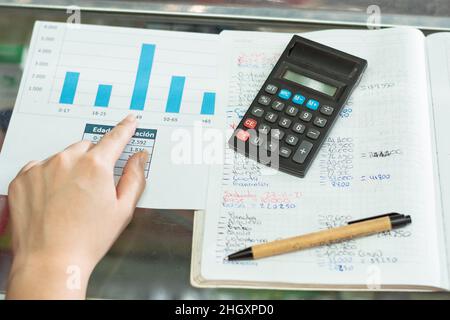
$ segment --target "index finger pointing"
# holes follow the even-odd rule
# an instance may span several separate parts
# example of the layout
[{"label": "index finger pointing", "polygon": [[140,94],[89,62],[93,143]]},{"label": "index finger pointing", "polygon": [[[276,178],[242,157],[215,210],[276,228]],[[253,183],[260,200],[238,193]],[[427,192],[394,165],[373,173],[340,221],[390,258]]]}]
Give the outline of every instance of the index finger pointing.
[{"label": "index finger pointing", "polygon": [[134,134],[136,129],[137,125],[136,117],[131,114],[124,119],[114,128],[103,137],[97,145],[92,148],[89,152],[92,153],[98,153],[100,157],[104,158],[113,166]]}]

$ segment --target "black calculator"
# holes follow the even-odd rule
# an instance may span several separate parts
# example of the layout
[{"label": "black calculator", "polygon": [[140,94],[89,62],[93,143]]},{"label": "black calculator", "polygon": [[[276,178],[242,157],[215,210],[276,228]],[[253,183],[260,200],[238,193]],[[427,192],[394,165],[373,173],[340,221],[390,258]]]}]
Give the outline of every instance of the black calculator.
[{"label": "black calculator", "polygon": [[268,166],[275,167],[279,170],[300,177],[304,177],[314,158],[351,93],[358,83],[367,65],[367,61],[360,58],[296,35],[292,38],[228,142],[233,149]]}]

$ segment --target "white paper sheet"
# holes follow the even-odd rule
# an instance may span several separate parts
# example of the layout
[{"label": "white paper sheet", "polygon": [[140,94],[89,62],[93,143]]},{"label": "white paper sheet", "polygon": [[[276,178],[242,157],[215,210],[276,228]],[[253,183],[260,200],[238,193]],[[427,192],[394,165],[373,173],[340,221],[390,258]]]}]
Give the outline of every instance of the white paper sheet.
[{"label": "white paper sheet", "polygon": [[[450,133],[450,127],[447,120],[450,119],[450,33],[438,33],[428,36],[426,39],[430,79],[434,117],[437,156],[440,192],[440,198],[442,206],[444,229],[444,234],[446,238],[447,258],[450,257],[450,240],[449,236],[450,228],[450,145],[449,141]],[[447,270],[450,270],[450,261],[448,261]]]},{"label": "white paper sheet", "polygon": [[[35,27],[23,78],[6,139],[0,158],[0,193],[5,194],[9,183],[23,165],[32,159],[44,159],[83,138],[99,138],[85,133],[86,124],[112,126],[132,111],[139,117],[139,127],[158,131],[151,147],[152,153],[148,171],[147,187],[139,203],[140,207],[179,209],[204,209],[208,172],[208,164],[194,157],[194,141],[201,142],[198,137],[194,137],[195,131],[214,126],[220,93],[217,85],[218,73],[218,35],[213,35],[84,25],[80,26],[58,23],[38,22]],[[121,167],[125,161],[119,161],[116,166]],[[192,142],[187,145],[186,138]],[[130,155],[124,154],[123,159]]]}]

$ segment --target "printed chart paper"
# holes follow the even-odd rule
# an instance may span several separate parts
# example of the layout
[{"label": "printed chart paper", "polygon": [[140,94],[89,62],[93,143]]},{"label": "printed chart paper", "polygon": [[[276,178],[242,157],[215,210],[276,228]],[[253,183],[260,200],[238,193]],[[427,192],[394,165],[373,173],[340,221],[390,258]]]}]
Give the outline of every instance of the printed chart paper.
[{"label": "printed chart paper", "polygon": [[[136,152],[141,142],[150,150],[151,158],[147,171],[147,187],[138,206],[143,207],[169,209],[204,209],[208,172],[208,165],[201,161],[179,160],[173,152],[181,142],[179,136],[192,137],[196,130],[213,127],[217,113],[218,96],[217,45],[219,38],[215,35],[97,26],[42,22],[36,22],[26,65],[14,111],[0,159],[0,192],[5,195],[9,183],[24,164],[33,159],[44,159],[78,141],[101,137],[89,131],[91,125],[108,129],[115,125],[129,113],[134,113],[138,116],[139,128],[156,133],[152,139],[132,139],[126,150]],[[126,159],[125,153],[116,165],[115,174],[119,175]]]}]

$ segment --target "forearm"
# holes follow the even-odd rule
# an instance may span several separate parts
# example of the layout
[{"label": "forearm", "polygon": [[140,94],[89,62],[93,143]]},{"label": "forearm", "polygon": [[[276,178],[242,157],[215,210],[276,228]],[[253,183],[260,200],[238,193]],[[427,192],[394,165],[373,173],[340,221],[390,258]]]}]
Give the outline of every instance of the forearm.
[{"label": "forearm", "polygon": [[80,261],[68,261],[61,258],[57,261],[53,258],[39,257],[41,258],[21,259],[15,259],[11,270],[6,299],[85,299],[87,286],[90,275],[92,271],[91,267]]}]

